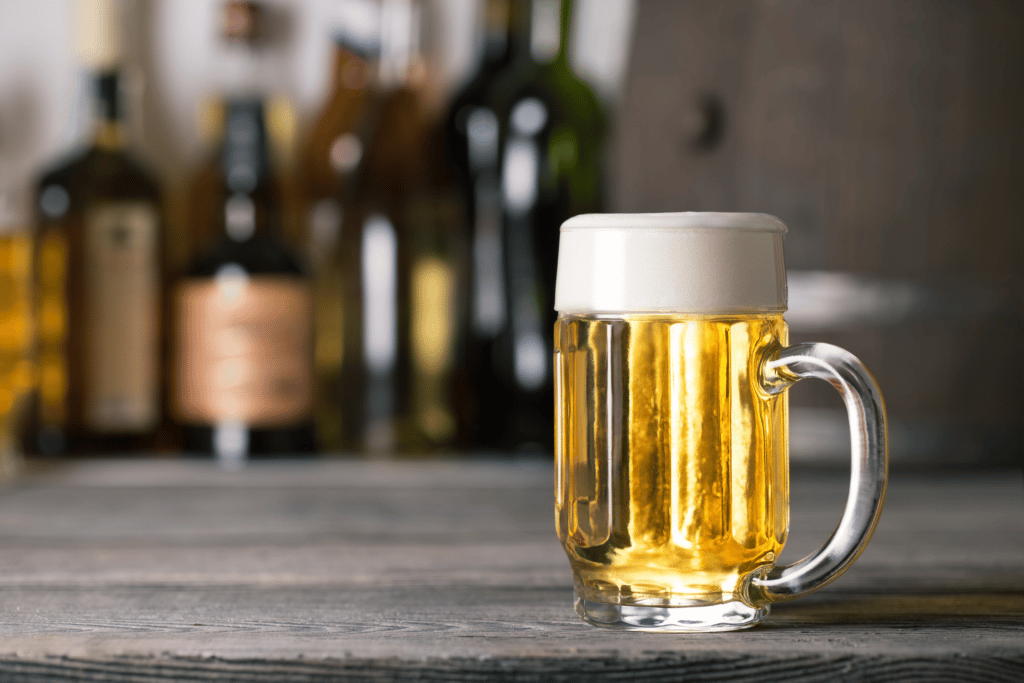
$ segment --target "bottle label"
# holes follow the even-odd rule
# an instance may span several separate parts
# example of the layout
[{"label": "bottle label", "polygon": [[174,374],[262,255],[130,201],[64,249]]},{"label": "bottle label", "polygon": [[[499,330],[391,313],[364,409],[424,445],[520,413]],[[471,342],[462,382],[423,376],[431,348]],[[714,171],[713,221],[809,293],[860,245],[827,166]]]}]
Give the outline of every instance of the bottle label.
[{"label": "bottle label", "polygon": [[160,343],[158,335],[160,314],[159,220],[156,208],[148,202],[100,203],[86,211],[84,225],[84,303],[85,357],[84,420],[93,431],[140,433],[155,429],[160,417]]},{"label": "bottle label", "polygon": [[247,275],[242,269],[228,265],[212,278],[198,278],[184,281],[178,292],[178,355],[176,407],[179,416],[185,423],[210,425],[223,422],[240,422],[256,427],[282,426],[300,422],[311,417],[314,396],[312,370],[312,306],[310,290],[306,283],[296,278],[284,276]]}]

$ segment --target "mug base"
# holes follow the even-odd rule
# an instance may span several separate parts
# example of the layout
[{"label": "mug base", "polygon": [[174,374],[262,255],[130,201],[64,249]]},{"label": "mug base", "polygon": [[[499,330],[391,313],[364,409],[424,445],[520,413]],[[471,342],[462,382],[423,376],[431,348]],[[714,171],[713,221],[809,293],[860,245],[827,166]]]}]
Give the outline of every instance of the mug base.
[{"label": "mug base", "polygon": [[761,622],[768,616],[769,606],[753,607],[739,601],[732,601],[718,604],[668,607],[649,605],[624,605],[603,603],[583,598],[575,594],[575,611],[585,621],[595,626],[617,630],[652,632],[709,632],[739,630],[751,627]]}]

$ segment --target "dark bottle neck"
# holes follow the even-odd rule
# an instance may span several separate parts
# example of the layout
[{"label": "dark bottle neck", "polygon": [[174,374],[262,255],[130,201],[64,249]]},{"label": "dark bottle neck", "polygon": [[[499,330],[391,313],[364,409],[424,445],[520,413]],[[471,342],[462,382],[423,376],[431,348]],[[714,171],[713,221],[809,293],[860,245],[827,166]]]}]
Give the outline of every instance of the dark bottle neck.
[{"label": "dark bottle neck", "polygon": [[532,0],[513,0],[509,5],[506,33],[506,48],[513,58],[530,58],[532,27]]},{"label": "dark bottle neck", "polygon": [[237,98],[227,101],[225,111],[224,139],[221,162],[223,178],[226,186],[231,194],[251,194],[266,181],[270,174],[268,147],[263,102],[257,98]]},{"label": "dark bottle neck", "polygon": [[257,98],[233,98],[226,103],[224,137],[221,161],[222,176],[226,191],[224,206],[224,223],[226,235],[235,242],[245,242],[254,235],[275,231],[278,218],[270,165],[263,101]]},{"label": "dark bottle neck", "polygon": [[127,142],[127,136],[121,90],[123,78],[118,70],[100,71],[93,78],[93,136],[96,147],[108,151],[121,151]]},{"label": "dark bottle neck", "polygon": [[565,66],[569,66],[569,55],[571,47],[571,30],[573,10],[573,4],[572,0],[561,0],[560,6],[559,27],[559,46],[556,61]]},{"label": "dark bottle neck", "polygon": [[485,8],[484,25],[484,52],[483,57],[485,63],[498,63],[504,60],[509,47],[509,23],[510,5],[509,0],[487,0]]}]

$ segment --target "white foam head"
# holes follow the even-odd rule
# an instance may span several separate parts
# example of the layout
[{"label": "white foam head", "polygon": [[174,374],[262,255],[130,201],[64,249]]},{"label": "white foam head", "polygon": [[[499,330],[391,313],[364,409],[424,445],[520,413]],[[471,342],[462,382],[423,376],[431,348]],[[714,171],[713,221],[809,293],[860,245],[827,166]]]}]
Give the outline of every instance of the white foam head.
[{"label": "white foam head", "polygon": [[585,214],[567,220],[561,228],[554,308],[561,313],[691,313],[698,314],[782,312],[787,308],[787,291],[782,246],[787,226],[771,215],[751,213],[707,213],[687,212],[651,214]]}]

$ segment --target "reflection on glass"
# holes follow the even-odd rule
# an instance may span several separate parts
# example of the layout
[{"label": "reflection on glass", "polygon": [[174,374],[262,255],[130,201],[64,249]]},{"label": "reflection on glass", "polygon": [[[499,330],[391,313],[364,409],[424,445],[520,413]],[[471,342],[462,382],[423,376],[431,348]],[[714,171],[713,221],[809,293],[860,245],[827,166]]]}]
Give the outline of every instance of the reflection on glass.
[{"label": "reflection on glass", "polygon": [[397,348],[397,242],[394,227],[386,218],[379,214],[371,217],[364,226],[362,254],[364,329],[364,347],[365,361],[372,374],[383,375],[394,370]]},{"label": "reflection on glass", "polygon": [[436,256],[424,256],[412,268],[410,289],[411,301],[411,339],[414,370],[415,412],[419,430],[435,443],[449,443],[457,429],[456,418],[451,401],[446,395],[446,377],[453,372],[457,311],[455,272],[450,261]]}]

